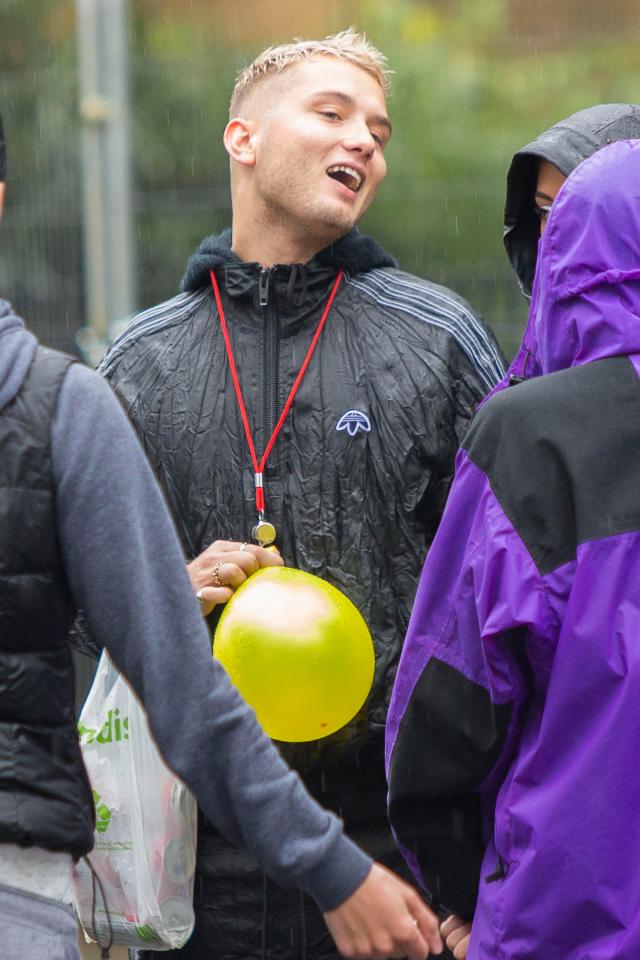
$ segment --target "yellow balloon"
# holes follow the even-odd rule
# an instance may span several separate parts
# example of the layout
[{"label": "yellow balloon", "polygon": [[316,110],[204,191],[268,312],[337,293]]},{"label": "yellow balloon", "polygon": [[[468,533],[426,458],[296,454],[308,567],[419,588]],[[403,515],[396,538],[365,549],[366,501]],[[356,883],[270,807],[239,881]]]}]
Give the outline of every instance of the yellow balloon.
[{"label": "yellow balloon", "polygon": [[220,618],[214,637],[214,655],[222,663],[245,700],[252,706],[265,732],[274,739],[292,742],[310,741],[329,735],[344,726],[359,710],[367,698],[373,679],[375,657],[372,640],[366,623],[354,604],[339,590],[315,576],[292,568],[273,567],[261,569],[246,580],[227,604]]}]

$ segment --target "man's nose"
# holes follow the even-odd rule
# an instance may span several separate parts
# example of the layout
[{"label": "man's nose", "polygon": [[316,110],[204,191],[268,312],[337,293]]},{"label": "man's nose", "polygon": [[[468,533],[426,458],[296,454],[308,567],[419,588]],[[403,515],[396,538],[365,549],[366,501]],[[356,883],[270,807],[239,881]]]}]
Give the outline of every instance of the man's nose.
[{"label": "man's nose", "polygon": [[346,149],[357,152],[367,157],[371,156],[375,149],[375,141],[370,130],[366,124],[354,123],[345,133],[343,142]]}]

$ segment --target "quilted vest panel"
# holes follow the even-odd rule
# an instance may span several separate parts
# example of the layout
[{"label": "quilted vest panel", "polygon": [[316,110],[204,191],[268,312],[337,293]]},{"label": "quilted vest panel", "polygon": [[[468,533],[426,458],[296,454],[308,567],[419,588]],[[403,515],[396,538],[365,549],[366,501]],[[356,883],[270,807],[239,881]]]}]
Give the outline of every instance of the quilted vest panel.
[{"label": "quilted vest panel", "polygon": [[57,542],[54,486],[51,459],[51,428],[59,391],[72,360],[53,351],[38,347],[28,375],[16,397],[0,411],[0,841],[69,852],[76,858],[90,849],[93,842],[93,806],[89,784],[79,748],[74,709],[74,671],[68,637],[74,609]]}]

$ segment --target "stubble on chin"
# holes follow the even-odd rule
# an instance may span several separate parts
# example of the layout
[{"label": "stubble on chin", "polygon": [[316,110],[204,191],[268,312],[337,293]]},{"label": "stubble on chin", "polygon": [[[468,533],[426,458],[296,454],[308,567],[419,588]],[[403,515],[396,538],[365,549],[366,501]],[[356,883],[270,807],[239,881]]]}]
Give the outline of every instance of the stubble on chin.
[{"label": "stubble on chin", "polygon": [[[256,183],[256,191],[262,211],[263,229],[276,229],[285,230],[293,236],[304,236],[307,243],[314,237],[318,251],[351,231],[359,221],[369,204],[356,212],[346,207],[314,195],[304,188],[304,172],[299,171],[297,182],[290,179],[288,169],[277,163],[268,170],[263,169]],[[309,182],[313,178],[310,171]]]},{"label": "stubble on chin", "polygon": [[313,220],[317,224],[318,228],[331,236],[328,242],[346,234],[355,227],[360,218],[348,210],[324,209],[319,208]]},{"label": "stubble on chin", "polygon": [[318,250],[322,249],[351,231],[358,221],[351,211],[332,208],[329,204],[316,203],[308,203],[304,211],[294,209],[277,201],[267,203],[264,208],[265,218],[264,228],[284,230],[293,237],[298,236],[307,244],[311,241]]}]

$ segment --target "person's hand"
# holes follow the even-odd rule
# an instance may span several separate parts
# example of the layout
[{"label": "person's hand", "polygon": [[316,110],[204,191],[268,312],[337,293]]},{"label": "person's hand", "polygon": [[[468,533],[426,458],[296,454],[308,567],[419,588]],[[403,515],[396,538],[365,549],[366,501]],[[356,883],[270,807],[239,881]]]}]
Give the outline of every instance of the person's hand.
[{"label": "person's hand", "polygon": [[441,924],[441,934],[446,943],[447,947],[451,952],[456,960],[465,960],[470,942],[471,924],[463,920],[456,915],[451,915]]},{"label": "person's hand", "polygon": [[424,960],[430,953],[441,954],[442,947],[437,918],[422,900],[415,890],[382,865],[374,863],[366,879],[356,891],[337,908],[324,914],[325,921],[340,953],[350,960],[369,957],[373,960],[408,957],[412,960]]},{"label": "person's hand", "polygon": [[280,566],[284,563],[278,553],[252,544],[217,540],[186,566],[195,593],[199,600],[203,616],[208,616],[215,605],[227,602],[239,586],[252,574],[262,567],[273,566]]}]

